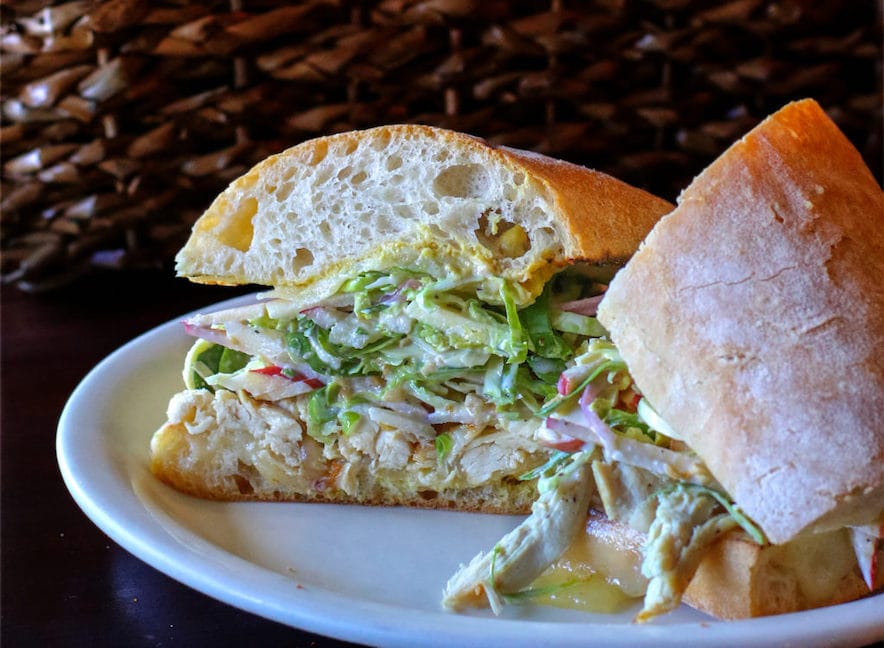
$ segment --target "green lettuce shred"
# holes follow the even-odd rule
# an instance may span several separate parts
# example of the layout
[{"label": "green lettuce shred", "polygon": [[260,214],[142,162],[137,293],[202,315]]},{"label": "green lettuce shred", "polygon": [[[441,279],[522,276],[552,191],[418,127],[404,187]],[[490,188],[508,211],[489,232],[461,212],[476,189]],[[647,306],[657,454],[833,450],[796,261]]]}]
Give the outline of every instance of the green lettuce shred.
[{"label": "green lettuce shred", "polygon": [[551,313],[550,317],[552,327],[559,331],[577,334],[589,337],[602,337],[608,334],[606,330],[596,318],[566,311],[557,311]]},{"label": "green lettuce shred", "polygon": [[[205,381],[206,377],[219,373],[233,373],[244,367],[249,361],[250,355],[216,344],[206,343],[206,349],[195,354],[190,368],[192,384],[194,389],[206,389],[214,393],[214,389]],[[200,373],[201,370],[205,376]]]},{"label": "green lettuce shred", "polygon": [[448,433],[439,433],[436,437],[434,442],[438,460],[441,461],[446,457],[453,447],[454,442],[453,441]]},{"label": "green lettuce shred", "polygon": [[556,451],[547,462],[519,476],[517,480],[524,481],[528,481],[544,477],[553,476],[559,469],[572,455],[572,453],[561,451]]},{"label": "green lettuce shred", "polygon": [[624,430],[629,429],[637,429],[652,442],[656,442],[658,437],[657,433],[635,413],[615,408],[610,408],[603,417],[604,422],[611,427]]},{"label": "green lettuce shred", "polygon": [[510,334],[508,347],[506,349],[509,355],[507,362],[513,364],[518,364],[525,361],[528,351],[528,344],[524,337],[523,327],[515,303],[515,299],[512,291],[506,282],[501,282],[500,294],[505,308],[506,320]]},{"label": "green lettuce shred", "polygon": [[340,408],[335,404],[341,387],[336,383],[330,383],[312,392],[307,404],[307,433],[315,439],[326,442],[335,428]]},{"label": "green lettuce shred", "polygon": [[662,489],[658,494],[667,494],[679,489],[711,497],[716,500],[753,541],[760,545],[766,545],[768,541],[763,531],[741,510],[739,506],[722,493],[712,488],[698,484],[686,482],[680,482],[669,487]]},{"label": "green lettuce shred", "polygon": [[536,355],[542,358],[564,360],[573,355],[573,349],[553,329],[550,310],[550,299],[551,285],[547,284],[541,294],[533,304],[520,312],[520,316],[528,332],[532,349]]}]

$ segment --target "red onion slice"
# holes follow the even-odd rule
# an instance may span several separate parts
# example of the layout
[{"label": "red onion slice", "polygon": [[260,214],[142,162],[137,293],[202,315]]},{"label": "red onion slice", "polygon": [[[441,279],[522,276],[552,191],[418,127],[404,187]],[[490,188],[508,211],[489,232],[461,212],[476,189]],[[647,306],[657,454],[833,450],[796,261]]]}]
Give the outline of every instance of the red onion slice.
[{"label": "red onion slice", "polygon": [[592,432],[588,427],[581,426],[569,421],[557,418],[549,417],[545,423],[546,429],[557,434],[553,439],[561,439],[565,438],[572,439],[579,439],[585,444],[600,445],[600,441]]},{"label": "red onion slice", "polygon": [[598,388],[594,389],[590,384],[584,391],[579,400],[579,405],[588,426],[593,433],[599,440],[607,457],[612,460],[617,448],[618,437],[608,425],[606,425],[590,406],[597,396]]},{"label": "red onion slice", "polygon": [[878,563],[878,547],[884,532],[884,524],[880,525],[868,525],[861,527],[850,527],[851,538],[858,565],[863,578],[870,591],[873,591],[877,577]]},{"label": "red onion slice", "polygon": [[382,296],[378,301],[383,304],[388,304],[401,303],[405,300],[406,292],[410,289],[418,289],[422,284],[416,279],[408,279],[401,284],[394,290]]},{"label": "red onion slice", "polygon": [[[537,440],[541,445],[563,451],[568,452],[576,452],[582,449],[586,444],[582,439],[576,438],[565,433],[552,430],[548,424],[540,428],[537,433]],[[551,419],[548,421],[561,421],[558,419]]]},{"label": "red onion slice", "polygon": [[562,372],[557,383],[557,390],[559,394],[564,396],[569,394],[575,390],[587,377],[592,370],[592,365],[575,365]]},{"label": "red onion slice", "polygon": [[559,310],[592,317],[596,315],[598,307],[604,295],[603,294],[590,297],[561,303],[556,306]]},{"label": "red onion slice", "polygon": [[712,480],[702,462],[696,457],[618,435],[590,408],[592,402],[591,393],[588,389],[581,397],[580,405],[586,424],[585,426],[569,421],[550,417],[546,421],[546,427],[554,431],[583,441],[587,444],[599,445],[603,449],[606,461],[623,463],[645,469],[657,474],[694,483],[707,484]]},{"label": "red onion slice", "polygon": [[204,326],[196,325],[188,321],[184,321],[183,323],[186,334],[206,340],[206,341],[221,345],[225,345],[229,342],[225,331],[220,329],[215,329]]}]

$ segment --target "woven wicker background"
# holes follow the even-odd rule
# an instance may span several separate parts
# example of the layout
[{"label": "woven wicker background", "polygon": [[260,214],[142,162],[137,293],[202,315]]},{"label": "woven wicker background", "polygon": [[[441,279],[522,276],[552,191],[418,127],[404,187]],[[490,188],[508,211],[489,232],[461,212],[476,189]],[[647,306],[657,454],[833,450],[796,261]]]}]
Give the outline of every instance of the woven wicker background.
[{"label": "woven wicker background", "polygon": [[598,2],[463,0],[311,0],[290,4],[257,0],[147,2],[139,0],[53,2],[28,0],[2,3],[2,269],[4,281],[34,292],[56,288],[94,268],[166,267],[197,216],[229,181],[266,155],[316,135],[392,122],[417,122],[445,126],[592,166],[671,199],[713,158],[760,119],[790,99],[811,96],[820,101],[858,147],[877,176],[881,178],[881,16],[876,1],[780,1],[602,0]]}]

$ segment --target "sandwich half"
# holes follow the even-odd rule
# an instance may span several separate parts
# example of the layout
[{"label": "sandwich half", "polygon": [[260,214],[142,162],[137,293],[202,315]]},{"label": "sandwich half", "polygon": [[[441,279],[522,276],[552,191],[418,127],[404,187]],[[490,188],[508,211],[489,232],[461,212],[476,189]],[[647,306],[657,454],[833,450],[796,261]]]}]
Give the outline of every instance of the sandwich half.
[{"label": "sandwich half", "polygon": [[184,363],[185,390],[171,398],[167,421],[151,440],[151,469],[160,479],[185,492],[213,499],[341,502],[443,507],[490,512],[528,512],[537,495],[535,482],[518,477],[548,462],[556,451],[537,440],[538,411],[558,396],[559,375],[604,332],[593,315],[605,283],[671,204],[600,173],[531,153],[495,147],[477,138],[424,126],[390,126],[312,140],[270,158],[233,183],[195,224],[191,238],[176,257],[178,274],[202,283],[263,285],[273,289],[253,306],[190,317],[184,329],[197,338]]},{"label": "sandwich half", "polygon": [[[852,600],[882,589],[884,494],[884,193],[854,148],[814,101],[807,100],[785,106],[732,146],[680,195],[678,208],[660,220],[627,265],[614,277],[599,306],[598,318],[609,334],[588,344],[608,360],[607,369],[588,381],[568,380],[582,361],[597,367],[602,360],[579,358],[562,375],[572,402],[551,410],[537,438],[561,450],[553,462],[530,475],[539,478],[541,495],[530,517],[490,551],[479,555],[450,579],[443,602],[452,609],[526,599],[547,589],[531,585],[548,568],[573,575],[575,562],[625,584],[645,601],[637,620],[644,621],[673,609],[681,600],[721,618],[738,618],[788,612]],[[587,522],[586,506],[596,509]]]}]

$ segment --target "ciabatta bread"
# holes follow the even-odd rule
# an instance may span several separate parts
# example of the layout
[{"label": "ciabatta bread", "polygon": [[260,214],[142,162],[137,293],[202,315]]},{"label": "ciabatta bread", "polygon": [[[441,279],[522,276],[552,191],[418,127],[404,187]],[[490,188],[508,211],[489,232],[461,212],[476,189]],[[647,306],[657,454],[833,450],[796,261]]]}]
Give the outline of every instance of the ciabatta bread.
[{"label": "ciabatta bread", "polygon": [[784,543],[810,527],[833,528],[876,520],[884,507],[884,207],[884,195],[859,154],[814,101],[792,103],[766,120],[708,167],[680,196],[678,208],[660,221],[628,265],[614,279],[600,307],[599,318],[611,334],[644,396],[705,462],[719,482],[775,544]]},{"label": "ciabatta bread", "polygon": [[471,136],[426,126],[397,125],[313,139],[267,159],[230,185],[194,225],[192,236],[177,256],[177,273],[198,282],[231,284],[252,283],[284,289],[290,298],[321,294],[343,274],[392,266],[437,265],[440,275],[449,270],[503,278],[523,285],[533,297],[551,273],[569,261],[621,262],[628,258],[659,217],[672,207],[665,201],[595,171],[533,153],[494,146]]}]

